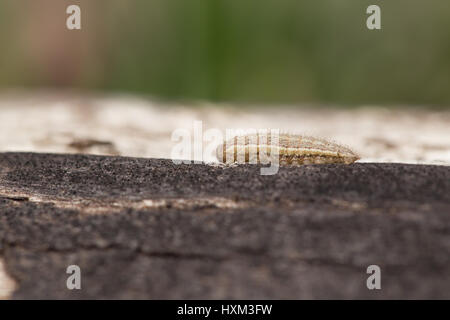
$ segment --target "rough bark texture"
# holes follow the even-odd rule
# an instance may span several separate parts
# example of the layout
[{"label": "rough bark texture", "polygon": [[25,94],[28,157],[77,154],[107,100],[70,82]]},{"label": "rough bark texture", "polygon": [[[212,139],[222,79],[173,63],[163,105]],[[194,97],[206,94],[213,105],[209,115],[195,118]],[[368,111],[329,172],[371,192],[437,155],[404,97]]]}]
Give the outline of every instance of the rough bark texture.
[{"label": "rough bark texture", "polygon": [[[257,165],[244,165],[225,167],[200,164],[176,165],[169,160],[104,156],[19,153],[2,153],[0,157],[0,253],[3,257],[6,271],[18,283],[13,298],[251,298],[450,298],[450,168],[445,166],[369,163],[346,165],[311,165],[281,168],[277,175],[261,176]],[[382,273],[382,290],[368,290],[366,286],[366,268],[373,264],[379,265]],[[73,264],[80,266],[82,274],[82,290],[66,289],[66,267]]]}]

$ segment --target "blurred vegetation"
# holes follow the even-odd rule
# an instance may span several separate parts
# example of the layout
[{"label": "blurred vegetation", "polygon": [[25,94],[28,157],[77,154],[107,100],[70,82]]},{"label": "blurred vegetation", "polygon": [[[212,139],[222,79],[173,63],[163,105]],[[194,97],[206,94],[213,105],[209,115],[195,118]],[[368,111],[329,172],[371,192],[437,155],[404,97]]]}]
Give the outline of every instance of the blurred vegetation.
[{"label": "blurred vegetation", "polygon": [[[450,6],[447,0],[338,0],[95,0],[0,0],[0,88],[21,87],[62,87],[143,93],[171,99],[195,99],[215,101],[234,101],[256,103],[323,103],[349,105],[376,103],[450,106]],[[70,4],[79,4],[82,10],[82,31],[70,31],[65,29],[66,7]],[[366,28],[366,9],[371,3],[380,5],[382,12],[382,31],[371,31]]]}]

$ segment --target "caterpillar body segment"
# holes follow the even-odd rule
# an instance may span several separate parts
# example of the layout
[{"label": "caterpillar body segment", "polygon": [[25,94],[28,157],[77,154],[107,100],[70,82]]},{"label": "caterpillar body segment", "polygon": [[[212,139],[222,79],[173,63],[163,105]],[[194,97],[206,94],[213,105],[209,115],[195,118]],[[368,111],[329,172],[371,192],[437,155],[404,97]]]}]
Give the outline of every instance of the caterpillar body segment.
[{"label": "caterpillar body segment", "polygon": [[326,164],[338,163],[343,164],[350,164],[361,158],[350,149],[336,143],[328,141],[324,139],[296,134],[280,133],[277,138],[268,133],[264,134],[257,133],[255,134],[243,134],[226,141],[217,148],[216,155],[219,161],[223,163],[238,163],[265,164],[270,163],[270,157],[278,157],[280,165]]}]

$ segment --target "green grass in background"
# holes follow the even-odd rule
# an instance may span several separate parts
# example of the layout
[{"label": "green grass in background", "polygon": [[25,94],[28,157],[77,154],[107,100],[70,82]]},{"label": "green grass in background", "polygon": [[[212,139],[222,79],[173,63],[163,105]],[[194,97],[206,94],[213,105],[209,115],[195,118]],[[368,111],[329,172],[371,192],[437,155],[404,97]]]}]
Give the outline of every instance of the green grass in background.
[{"label": "green grass in background", "polygon": [[[65,1],[43,0],[1,0],[0,5],[0,87],[30,86],[63,87],[144,93],[171,99],[192,99],[262,103],[325,103],[351,105],[371,103],[390,104],[417,104],[450,106],[450,7],[447,0],[398,0],[394,1],[358,0],[245,0],[95,0]],[[76,3],[82,7],[83,28],[81,32],[65,30],[65,6]],[[366,9],[369,4],[379,4],[382,9],[382,31],[368,31],[365,25]],[[39,10],[29,10],[33,3],[39,3]]]}]

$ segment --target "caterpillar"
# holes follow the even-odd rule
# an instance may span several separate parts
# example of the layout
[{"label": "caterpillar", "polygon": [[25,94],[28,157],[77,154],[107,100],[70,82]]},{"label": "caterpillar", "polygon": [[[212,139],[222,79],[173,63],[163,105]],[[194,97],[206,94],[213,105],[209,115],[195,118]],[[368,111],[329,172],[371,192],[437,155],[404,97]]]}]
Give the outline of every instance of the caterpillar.
[{"label": "caterpillar", "polygon": [[223,142],[216,150],[216,156],[220,163],[269,163],[263,161],[273,154],[278,154],[280,165],[328,164],[350,164],[361,158],[350,149],[339,144],[319,138],[297,134],[285,133],[280,133],[274,138],[273,133],[269,134],[267,133],[250,133],[237,135],[233,138]]}]

